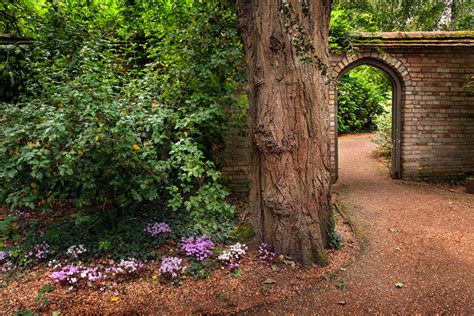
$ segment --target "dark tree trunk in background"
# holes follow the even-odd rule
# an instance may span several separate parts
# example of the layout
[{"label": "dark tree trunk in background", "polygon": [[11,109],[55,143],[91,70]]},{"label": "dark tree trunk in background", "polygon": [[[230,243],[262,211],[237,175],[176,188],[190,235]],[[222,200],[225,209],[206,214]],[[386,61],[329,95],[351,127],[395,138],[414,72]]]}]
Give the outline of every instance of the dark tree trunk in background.
[{"label": "dark tree trunk in background", "polygon": [[328,57],[327,41],[330,9],[330,0],[237,0],[239,27],[245,50],[249,87],[250,111],[250,135],[252,144],[250,208],[250,218],[255,229],[257,240],[272,245],[277,252],[291,256],[305,265],[316,263],[324,264],[332,211],[330,203],[330,177],[328,93],[324,74]]},{"label": "dark tree trunk in background", "polygon": [[456,0],[451,0],[450,7],[450,31],[455,31],[455,27],[456,11]]}]

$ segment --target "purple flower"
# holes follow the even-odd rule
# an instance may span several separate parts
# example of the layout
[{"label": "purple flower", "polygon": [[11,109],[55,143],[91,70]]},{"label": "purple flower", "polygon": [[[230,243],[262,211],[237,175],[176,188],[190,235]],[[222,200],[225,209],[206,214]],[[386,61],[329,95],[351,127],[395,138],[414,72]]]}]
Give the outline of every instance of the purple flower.
[{"label": "purple flower", "polygon": [[[46,242],[42,242],[42,243],[35,246],[34,249],[34,254],[37,259],[42,259],[47,257],[49,246]],[[32,256],[32,252],[29,252],[28,256]]]},{"label": "purple flower", "polygon": [[99,269],[97,268],[93,268],[89,267],[84,269],[80,272],[80,277],[83,278],[87,278],[88,281],[93,281],[91,282],[97,281],[103,278],[103,274],[97,270]]},{"label": "purple flower", "polygon": [[206,236],[193,236],[185,239],[184,236],[181,240],[181,248],[187,256],[194,257],[196,260],[201,261],[212,255],[213,251],[210,249],[215,246],[210,238]]},{"label": "purple flower", "polygon": [[5,262],[1,268],[1,272],[6,272],[11,271],[14,267],[15,269],[15,266],[13,262],[12,261],[8,261],[6,262]]},{"label": "purple flower", "polygon": [[270,250],[270,246],[268,244],[264,243],[262,243],[259,248],[258,251],[258,258],[264,261],[271,262],[275,260],[275,253]]},{"label": "purple flower", "polygon": [[54,281],[71,285],[72,288],[82,280],[90,282],[96,282],[104,279],[111,278],[117,275],[128,275],[137,271],[143,267],[143,263],[133,258],[119,260],[120,262],[105,267],[101,266],[93,267],[95,266],[72,265],[68,265],[64,266],[58,270],[51,273],[50,278]]},{"label": "purple flower", "polygon": [[61,270],[53,272],[50,274],[50,278],[54,281],[62,282],[66,281],[69,283],[76,283],[72,281],[75,279],[75,276],[79,275],[80,271],[80,267],[73,265],[66,265],[68,266],[64,266]]},{"label": "purple flower", "polygon": [[0,251],[0,261],[3,261],[7,259],[7,258],[11,258],[12,256],[12,252],[8,251]]},{"label": "purple flower", "polygon": [[149,224],[145,227],[144,231],[149,235],[152,237],[156,237],[157,236],[160,234],[169,233],[172,231],[169,225],[163,222],[159,223],[155,223]]},{"label": "purple flower", "polygon": [[182,258],[172,257],[165,257],[167,256],[163,257],[162,263],[159,270],[159,273],[171,276],[171,278],[177,278],[179,273],[182,268],[181,266],[182,262]]},{"label": "purple flower", "polygon": [[97,267],[87,267],[71,265],[66,265],[59,270],[51,273],[50,277],[53,281],[62,282],[73,284],[77,283],[81,279],[86,279],[93,282],[103,279],[104,277],[103,273],[99,271]]}]

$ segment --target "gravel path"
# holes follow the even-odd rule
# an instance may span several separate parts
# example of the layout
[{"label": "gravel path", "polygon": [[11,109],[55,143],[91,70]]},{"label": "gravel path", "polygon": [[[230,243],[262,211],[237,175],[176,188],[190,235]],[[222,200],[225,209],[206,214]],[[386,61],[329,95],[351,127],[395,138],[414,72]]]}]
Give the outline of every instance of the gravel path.
[{"label": "gravel path", "polygon": [[[354,314],[394,313],[398,314],[429,313],[447,313],[474,314],[474,196],[441,189],[429,184],[392,180],[388,175],[388,168],[373,158],[374,144],[370,142],[370,135],[364,134],[340,138],[339,147],[340,170],[338,183],[333,190],[338,196],[338,203],[348,210],[363,241],[364,249],[357,261],[330,281],[318,285],[293,301],[283,301],[252,312],[258,314],[266,313],[275,314],[289,313],[300,314]],[[403,288],[397,288],[396,283],[403,283]]]}]

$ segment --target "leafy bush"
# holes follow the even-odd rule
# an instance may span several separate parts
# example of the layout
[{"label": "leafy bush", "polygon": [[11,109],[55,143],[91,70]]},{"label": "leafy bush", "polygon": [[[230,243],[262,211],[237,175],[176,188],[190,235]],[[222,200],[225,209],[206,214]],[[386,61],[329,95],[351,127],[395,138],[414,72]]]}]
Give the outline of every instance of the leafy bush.
[{"label": "leafy bush", "polygon": [[[235,16],[228,10],[215,9],[207,11],[212,4],[195,4],[180,21],[172,20],[167,27],[171,32],[166,38],[158,38],[139,49],[133,44],[129,50],[105,39],[104,34],[108,29],[92,29],[87,10],[80,10],[73,4],[65,4],[60,8],[49,9],[44,22],[39,28],[38,38],[27,55],[30,79],[26,85],[29,91],[16,103],[0,103],[0,204],[7,204],[12,207],[46,208],[66,204],[93,211],[102,218],[113,219],[149,203],[158,203],[168,212],[183,213],[196,231],[209,234],[224,230],[233,213],[233,208],[223,200],[228,193],[219,182],[219,176],[212,159],[228,120],[222,106],[238,102],[234,96],[242,76],[240,71],[241,49],[234,26]],[[135,54],[145,53],[145,58],[152,61],[147,65],[136,67],[120,57]],[[103,240],[103,248],[110,248],[111,240]],[[99,18],[97,12],[90,18]]]},{"label": "leafy bush", "polygon": [[388,104],[384,110],[384,112],[375,119],[376,127],[377,125],[377,130],[375,135],[373,139],[378,146],[380,156],[390,157],[392,148],[392,115],[391,108]]},{"label": "leafy bush", "polygon": [[383,106],[385,102],[390,99],[391,84],[388,78],[381,71],[369,66],[360,66],[349,71],[341,77],[340,82],[338,98],[338,121],[340,133],[361,132],[374,130],[376,126],[374,121],[376,117],[384,112]]}]

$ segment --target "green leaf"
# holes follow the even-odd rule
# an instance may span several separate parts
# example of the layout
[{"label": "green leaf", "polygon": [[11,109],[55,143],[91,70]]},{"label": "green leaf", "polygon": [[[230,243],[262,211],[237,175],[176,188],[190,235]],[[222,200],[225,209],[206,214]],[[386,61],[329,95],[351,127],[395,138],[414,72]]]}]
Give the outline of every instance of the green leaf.
[{"label": "green leaf", "polygon": [[47,297],[42,298],[44,293],[51,292],[55,289],[53,285],[49,284],[46,285],[42,286],[38,291],[38,292],[35,298],[35,303],[37,303],[43,298],[43,300],[46,299],[46,303],[48,299]]},{"label": "green leaf", "polygon": [[232,276],[236,278],[240,278],[241,274],[241,270],[239,269],[234,269],[232,272]]}]

